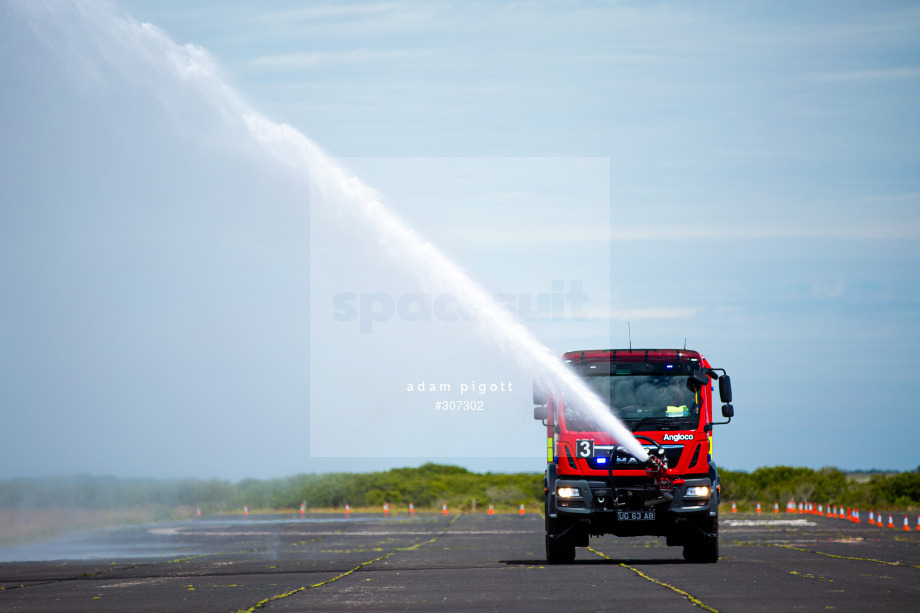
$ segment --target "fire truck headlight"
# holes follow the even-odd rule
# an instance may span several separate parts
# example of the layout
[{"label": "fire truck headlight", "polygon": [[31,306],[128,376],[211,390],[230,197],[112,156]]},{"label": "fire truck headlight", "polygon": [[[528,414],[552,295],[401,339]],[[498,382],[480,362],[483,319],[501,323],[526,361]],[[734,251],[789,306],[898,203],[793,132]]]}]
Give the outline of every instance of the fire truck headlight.
[{"label": "fire truck headlight", "polygon": [[557,496],[561,498],[572,498],[580,496],[580,490],[575,487],[559,487],[557,490]]},{"label": "fire truck headlight", "polygon": [[710,493],[710,488],[707,486],[692,486],[687,488],[685,497],[701,498],[708,497]]}]

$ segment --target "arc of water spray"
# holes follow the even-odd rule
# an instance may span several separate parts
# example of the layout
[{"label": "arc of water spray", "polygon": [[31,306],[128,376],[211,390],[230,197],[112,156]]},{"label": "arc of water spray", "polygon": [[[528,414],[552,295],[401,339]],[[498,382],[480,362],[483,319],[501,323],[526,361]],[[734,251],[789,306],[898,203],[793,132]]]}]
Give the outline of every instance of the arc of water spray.
[{"label": "arc of water spray", "polygon": [[[563,392],[574,398],[631,454],[641,461],[648,459],[645,449],[578,375],[564,364],[517,320],[436,247],[410,228],[382,203],[376,192],[348,172],[302,133],[290,126],[270,121],[251,107],[220,76],[216,65],[202,48],[192,45],[180,46],[161,30],[149,24],[142,24],[102,3],[78,3],[78,14],[120,44],[135,43],[141,47],[145,61],[159,62],[181,82],[195,84],[226,117],[242,119],[252,137],[281,161],[310,174],[311,180],[342,204],[356,219],[372,224],[381,245],[394,260],[402,263],[426,286],[451,291],[475,319],[476,328],[504,352],[527,368],[550,377],[559,384]],[[58,16],[54,3],[45,4],[49,14]]]},{"label": "arc of water spray", "polygon": [[301,133],[289,126],[275,123],[250,110],[244,116],[251,134],[287,164],[295,161],[310,170],[312,179],[321,182],[324,189],[341,195],[343,204],[351,209],[350,213],[364,221],[370,221],[383,248],[396,260],[408,263],[410,271],[426,286],[450,291],[474,317],[474,322],[480,333],[524,366],[550,376],[565,392],[577,398],[599,423],[606,428],[627,451],[642,461],[647,459],[646,451],[625,426],[611,414],[605,403],[569,368],[516,319],[434,245],[425,240],[382,203],[375,191],[350,174]]}]

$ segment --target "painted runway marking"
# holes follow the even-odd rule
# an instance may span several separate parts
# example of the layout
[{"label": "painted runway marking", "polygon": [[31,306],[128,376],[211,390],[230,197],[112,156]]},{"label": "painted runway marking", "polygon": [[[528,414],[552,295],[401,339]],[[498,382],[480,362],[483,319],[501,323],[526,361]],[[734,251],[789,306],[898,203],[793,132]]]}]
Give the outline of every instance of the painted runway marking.
[{"label": "painted runway marking", "polygon": [[[396,535],[403,536],[428,536],[439,535],[440,531],[435,530],[429,531],[334,531],[319,531],[315,532],[303,531],[293,531],[280,534],[276,532],[266,531],[202,531],[187,527],[149,529],[149,533],[158,535],[191,536],[274,536],[281,535],[285,537],[294,536],[392,536]],[[537,533],[539,531],[515,530],[484,530],[480,531],[468,530],[466,531],[451,531],[451,535],[509,535]]]},{"label": "painted runway marking", "polygon": [[725,525],[733,527],[759,527],[782,526],[817,526],[816,522],[804,519],[776,520],[738,520],[731,519],[722,521]]}]

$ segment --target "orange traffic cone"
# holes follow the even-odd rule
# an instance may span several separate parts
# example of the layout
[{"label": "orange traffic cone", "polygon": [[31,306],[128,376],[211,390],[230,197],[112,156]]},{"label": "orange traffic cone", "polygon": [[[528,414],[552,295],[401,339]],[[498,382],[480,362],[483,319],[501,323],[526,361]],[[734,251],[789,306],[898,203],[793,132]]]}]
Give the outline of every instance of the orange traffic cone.
[{"label": "orange traffic cone", "polygon": [[870,516],[869,514],[868,524],[871,525],[875,525],[874,514],[874,510],[870,510]]},{"label": "orange traffic cone", "polygon": [[410,502],[409,507],[409,512],[410,516],[414,516],[415,511],[414,506],[414,504]]},{"label": "orange traffic cone", "polygon": [[762,503],[758,502],[756,508],[756,513],[760,514],[762,511],[761,504]]},{"label": "orange traffic cone", "polygon": [[731,512],[733,513],[737,513],[737,510],[735,502],[732,502]]},{"label": "orange traffic cone", "polygon": [[300,514],[301,516],[305,516],[305,501],[301,503],[300,510]]},{"label": "orange traffic cone", "polygon": [[778,502],[775,502],[774,505],[774,513],[778,514],[779,512],[779,507]]},{"label": "orange traffic cone", "polygon": [[903,525],[903,530],[905,531],[909,531],[912,529],[910,529],[907,516],[905,514]]},{"label": "orange traffic cone", "polygon": [[387,503],[386,502],[383,506],[383,513],[385,517],[388,517],[389,513],[389,507]]},{"label": "orange traffic cone", "polygon": [[494,515],[494,505],[490,503],[489,506],[488,511],[488,515]]},{"label": "orange traffic cone", "polygon": [[916,531],[920,531],[920,514],[918,514],[917,522]]},{"label": "orange traffic cone", "polygon": [[348,504],[346,502],[345,506],[344,513],[346,517],[349,517],[350,515],[350,508]]},{"label": "orange traffic cone", "polygon": [[249,514],[248,506],[246,505],[244,505],[244,516],[248,516]]},{"label": "orange traffic cone", "polygon": [[202,516],[200,507],[196,507],[196,517],[200,517]]},{"label": "orange traffic cone", "polygon": [[448,514],[448,510],[447,505],[448,504],[444,503],[442,505],[442,515],[447,516]]},{"label": "orange traffic cone", "polygon": [[525,513],[525,506],[524,504],[520,504],[519,515],[524,515]]},{"label": "orange traffic cone", "polygon": [[860,517],[860,513],[858,509],[859,508],[854,508],[854,513],[852,521],[857,524],[861,523]]},{"label": "orange traffic cone", "polygon": [[889,518],[887,528],[895,528],[894,524],[893,523],[892,515],[889,514]]}]

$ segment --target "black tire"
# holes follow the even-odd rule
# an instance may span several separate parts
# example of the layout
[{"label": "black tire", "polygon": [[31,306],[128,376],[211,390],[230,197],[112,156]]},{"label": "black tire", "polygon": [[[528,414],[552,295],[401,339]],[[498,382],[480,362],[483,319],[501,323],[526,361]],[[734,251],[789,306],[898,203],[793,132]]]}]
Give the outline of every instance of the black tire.
[{"label": "black tire", "polygon": [[701,522],[694,523],[699,531],[691,527],[687,536],[687,540],[683,548],[683,557],[688,563],[707,564],[716,563],[719,558],[718,527],[718,518],[708,518]]},{"label": "black tire", "polygon": [[548,499],[545,503],[545,547],[547,563],[551,565],[572,563],[575,558],[575,547],[573,542],[565,537],[555,537],[566,529],[557,520],[549,518]]}]

